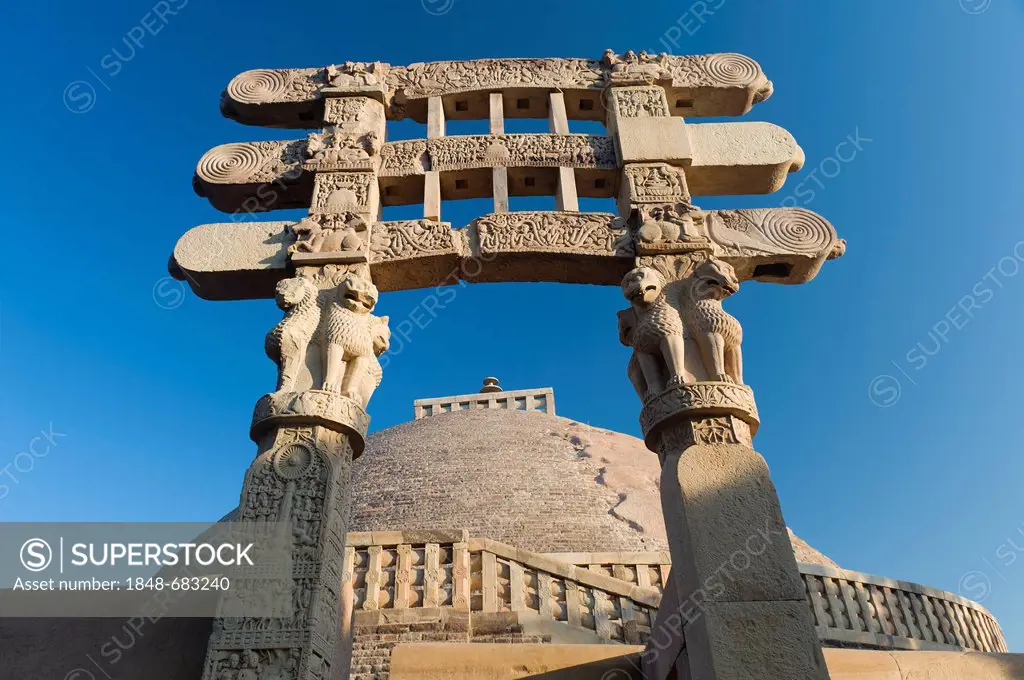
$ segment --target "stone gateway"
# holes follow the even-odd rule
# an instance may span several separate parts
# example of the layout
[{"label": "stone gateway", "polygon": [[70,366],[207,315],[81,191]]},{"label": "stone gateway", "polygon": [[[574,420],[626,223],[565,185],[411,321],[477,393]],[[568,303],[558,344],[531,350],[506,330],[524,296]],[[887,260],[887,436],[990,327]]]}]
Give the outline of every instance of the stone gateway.
[{"label": "stone gateway", "polygon": [[[677,56],[607,50],[602,58],[498,59],[394,65],[351,61],[319,68],[249,70],[228,83],[220,110],[240,123],[309,131],[284,141],[235,142],[214,148],[200,158],[193,181],[196,192],[227,213],[306,208],[302,220],[207,224],[190,229],[175,246],[169,269],[204,299],[275,298],[285,317],[266,337],[267,355],[278,365],[278,384],[256,404],[250,435],[257,445],[233,520],[291,523],[293,612],[287,617],[263,619],[221,617],[212,622],[201,673],[203,680],[523,677],[760,680],[841,678],[860,662],[882,670],[881,656],[823,655],[823,645],[870,649],[1006,651],[997,623],[980,605],[922,586],[843,570],[788,532],[766,461],[752,446],[760,421],[752,389],[744,383],[741,324],[722,305],[747,281],[805,284],[846,248],[826,219],[801,208],[702,210],[695,197],[776,192],[805,159],[790,133],[766,122],[696,122],[703,117],[740,116],[771,95],[774,87],[754,60],[738,54]],[[552,389],[505,391],[490,377],[479,394],[419,400],[415,421],[367,439],[370,406],[391,337],[381,292],[454,285],[459,282],[549,281],[621,286],[626,308],[618,312],[619,340],[633,350],[625,374],[636,389],[643,442],[556,417]],[[493,198],[493,210],[460,227],[442,221],[442,200]],[[387,122],[407,118],[426,124],[424,138],[387,142]],[[554,196],[556,211],[510,213],[509,196]],[[505,117],[548,119],[549,134],[505,134]],[[488,119],[488,135],[445,136],[445,121]],[[422,219],[382,221],[383,206],[422,205]],[[581,213],[579,197],[615,199],[616,213]],[[608,134],[572,134],[571,120],[601,121]],[[507,462],[508,477],[495,486],[494,456]],[[517,643],[499,650],[460,642]],[[484,447],[481,432],[498,444]]]}]

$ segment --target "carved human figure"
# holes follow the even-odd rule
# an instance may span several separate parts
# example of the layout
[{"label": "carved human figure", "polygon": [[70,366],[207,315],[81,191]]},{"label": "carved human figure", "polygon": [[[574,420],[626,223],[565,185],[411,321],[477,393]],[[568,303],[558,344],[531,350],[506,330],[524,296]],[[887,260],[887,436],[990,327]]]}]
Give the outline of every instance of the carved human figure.
[{"label": "carved human figure", "polygon": [[259,675],[260,665],[258,657],[255,652],[246,649],[243,653],[243,667],[239,672],[237,676],[238,680],[259,680]]},{"label": "carved human figure", "polygon": [[378,298],[378,291],[372,283],[355,274],[349,274],[340,284],[327,305],[323,327],[323,355],[324,379],[322,388],[353,399],[365,407],[381,379],[382,372],[377,356],[388,348],[390,335],[387,317],[377,317],[371,314]]},{"label": "carved human figure", "polygon": [[611,71],[610,75],[612,80],[635,78],[652,79],[657,80],[665,77],[666,73],[661,64],[667,55],[662,54],[655,57],[643,51],[638,54],[630,50],[621,55],[616,55],[614,50],[605,50],[601,63]]},{"label": "carved human figure", "polygon": [[687,291],[681,292],[680,301],[683,321],[687,332],[698,346],[708,379],[742,384],[742,357],[741,353],[742,329],[737,319],[726,312],[721,301],[739,290],[739,281],[732,266],[720,259],[709,259],[698,266],[687,282]]},{"label": "carved human figure", "polygon": [[638,267],[627,273],[622,280],[621,286],[623,294],[631,304],[630,308],[619,313],[619,325],[620,341],[634,349],[627,371],[636,391],[642,399],[671,385],[681,383],[684,372],[684,352],[683,323],[678,309],[671,303],[665,293],[665,279],[657,270],[647,267]]},{"label": "carved human figure", "polygon": [[376,72],[383,70],[383,65],[378,62],[346,62],[339,65],[331,65],[326,68],[326,76],[332,87],[364,87],[374,85],[379,85],[381,81]]},{"label": "carved human figure", "polygon": [[314,133],[309,136],[306,147],[309,163],[316,164],[323,164],[355,162],[367,159],[376,154],[380,151],[380,140],[377,134],[373,132],[361,133],[346,133],[333,126],[325,133]]},{"label": "carved human figure", "polygon": [[317,302],[317,287],[311,282],[302,278],[284,279],[276,285],[276,302],[285,313],[285,317],[266,336],[265,345],[266,353],[278,366],[277,391],[292,391],[296,389],[297,379],[305,363],[307,348],[318,326],[320,312]]},{"label": "carved human figure", "polygon": [[240,668],[240,659],[239,655],[235,653],[231,653],[218,674],[218,680],[237,680],[238,669]]}]

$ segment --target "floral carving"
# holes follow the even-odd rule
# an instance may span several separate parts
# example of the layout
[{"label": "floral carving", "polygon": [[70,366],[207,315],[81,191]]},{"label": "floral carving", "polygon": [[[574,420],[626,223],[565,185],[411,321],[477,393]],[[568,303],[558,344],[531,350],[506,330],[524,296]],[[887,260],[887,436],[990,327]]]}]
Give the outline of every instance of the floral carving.
[{"label": "floral carving", "polygon": [[450,223],[439,222],[428,220],[410,220],[412,221],[376,223],[372,232],[370,249],[372,261],[376,262],[454,251],[453,234]]},{"label": "floral carving", "polygon": [[664,90],[659,87],[626,87],[613,89],[612,92],[615,102],[617,114],[622,117],[632,118],[639,117],[666,117],[670,115]]},{"label": "floral carving", "polygon": [[481,251],[485,253],[504,251],[586,252],[588,253],[630,255],[624,220],[611,215],[596,213],[550,212],[518,212],[493,214],[476,220],[475,226]]},{"label": "floral carving", "polygon": [[424,171],[426,164],[427,143],[421,140],[386,143],[381,150],[382,165],[380,174],[389,175],[417,174]]},{"label": "floral carving", "polygon": [[701,415],[722,414],[736,415],[756,429],[758,422],[758,415],[752,391],[749,387],[732,383],[710,382],[699,382],[685,385],[675,385],[652,397],[645,404],[640,417],[641,427],[647,438],[654,431],[657,425],[673,417],[683,414]]},{"label": "floral carving", "polygon": [[427,149],[430,159],[430,171],[444,171],[476,167],[490,167],[498,165],[509,167],[580,167],[613,169],[618,165],[611,137],[596,135],[551,135],[523,134],[519,135],[490,135],[447,137],[427,140]]},{"label": "floral carving", "polygon": [[353,446],[357,454],[362,452],[363,441],[369,425],[369,417],[361,406],[353,400],[336,393],[319,390],[308,390],[303,392],[277,392],[266,395],[258,401],[255,407],[251,430],[252,439],[257,440],[269,429],[277,425],[320,424],[346,433],[353,437]]},{"label": "floral carving", "polygon": [[490,59],[420,63],[404,67],[392,67],[387,82],[399,101],[467,91],[523,87],[534,87],[571,89],[600,87],[604,77],[600,64],[594,60],[573,58],[567,59]]}]

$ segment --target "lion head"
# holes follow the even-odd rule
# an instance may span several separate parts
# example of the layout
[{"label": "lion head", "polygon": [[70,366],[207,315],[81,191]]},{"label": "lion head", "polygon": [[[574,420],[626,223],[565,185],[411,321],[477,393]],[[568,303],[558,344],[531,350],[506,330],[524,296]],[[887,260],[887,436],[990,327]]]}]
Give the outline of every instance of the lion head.
[{"label": "lion head", "polygon": [[624,297],[632,303],[651,304],[661,295],[665,285],[665,280],[659,272],[649,267],[637,267],[627,273],[622,279],[621,286]]},{"label": "lion head", "polygon": [[343,307],[358,314],[369,314],[376,305],[379,294],[377,288],[369,281],[355,274],[350,274],[341,281],[338,290],[338,300]]},{"label": "lion head", "polygon": [[694,273],[695,284],[693,290],[695,300],[712,299],[721,300],[738,292],[740,283],[733,267],[727,262],[717,259],[709,259],[697,267]]},{"label": "lion head", "polygon": [[277,285],[275,289],[275,299],[278,306],[283,310],[291,309],[305,301],[311,297],[316,295],[316,286],[306,279],[297,277],[281,280]]},{"label": "lion head", "polygon": [[389,349],[391,333],[389,326],[389,316],[383,316],[378,318],[372,332],[374,355],[379,356]]}]

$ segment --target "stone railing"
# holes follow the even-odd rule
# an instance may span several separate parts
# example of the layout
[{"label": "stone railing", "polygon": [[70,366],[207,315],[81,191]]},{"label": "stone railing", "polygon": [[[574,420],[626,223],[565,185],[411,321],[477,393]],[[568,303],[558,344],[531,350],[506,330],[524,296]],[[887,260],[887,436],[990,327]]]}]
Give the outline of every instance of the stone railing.
[{"label": "stone railing", "polygon": [[[670,569],[668,553],[533,553],[487,539],[470,538],[465,531],[350,533],[344,574],[352,580],[352,605],[355,611],[431,608],[451,608],[468,614],[517,612],[591,631],[604,640],[644,645],[659,620],[672,614],[668,611],[658,613]],[[827,646],[859,646],[888,649],[923,650],[967,649],[984,652],[1007,652],[1007,647],[998,623],[983,606],[956,595],[913,583],[801,562],[799,568],[806,585],[808,601],[819,638]]]},{"label": "stone railing", "polygon": [[671,565],[670,554],[666,551],[648,552],[549,553],[545,556],[594,572],[606,575],[643,588],[652,588],[660,594],[664,592]]},{"label": "stone railing", "polygon": [[631,644],[645,643],[660,599],[657,589],[636,586],[620,579],[487,539],[469,539],[467,532],[455,531],[349,533],[344,572],[352,587],[348,599],[354,611],[450,608],[475,615],[510,612],[591,631],[600,639]]},{"label": "stone railing", "polygon": [[956,595],[917,584],[857,572],[801,563],[800,570],[805,581],[815,624],[819,637],[825,644],[872,646],[892,649],[921,650],[967,649],[985,652],[1008,652],[1000,627],[993,616],[981,605]]},{"label": "stone railing", "polygon": [[414,415],[416,419],[463,410],[494,409],[533,411],[539,411],[555,416],[553,388],[524,390],[487,392],[434,398],[419,399],[414,401]]},{"label": "stone railing", "polygon": [[[967,649],[984,652],[1007,652],[1007,646],[995,618],[981,605],[953,594],[918,584],[813,564],[799,563],[799,568],[806,585],[808,599],[819,637],[825,644],[867,646],[890,649],[929,650]],[[664,593],[670,567],[670,560],[667,552],[643,553],[554,553],[551,557]]]}]

